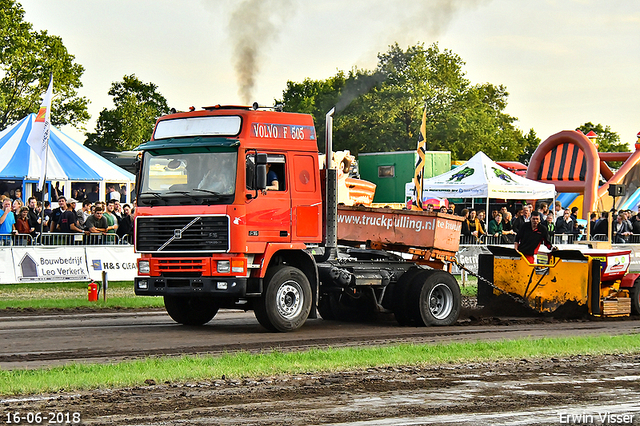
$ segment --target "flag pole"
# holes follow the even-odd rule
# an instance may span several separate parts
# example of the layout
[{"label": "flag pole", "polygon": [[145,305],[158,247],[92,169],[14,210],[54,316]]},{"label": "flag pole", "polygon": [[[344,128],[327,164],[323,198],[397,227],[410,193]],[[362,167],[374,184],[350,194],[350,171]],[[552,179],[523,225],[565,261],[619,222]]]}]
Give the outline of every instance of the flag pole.
[{"label": "flag pole", "polygon": [[[44,203],[45,199],[44,185],[46,184],[46,180],[48,153],[48,146],[50,131],[50,120],[51,100],[53,93],[53,73],[51,73],[48,87],[37,115],[36,116],[28,142],[32,149],[41,160],[41,171],[38,185],[38,189],[41,193],[42,208],[40,226],[40,236],[44,231],[44,213],[45,207]],[[41,128],[42,133],[38,134]]]},{"label": "flag pole", "polygon": [[417,153],[418,157],[415,168],[414,175],[414,185],[416,196],[415,210],[423,210],[423,201],[422,196],[423,192],[424,172],[424,167],[426,159],[426,102],[425,105],[419,133],[417,148]]}]

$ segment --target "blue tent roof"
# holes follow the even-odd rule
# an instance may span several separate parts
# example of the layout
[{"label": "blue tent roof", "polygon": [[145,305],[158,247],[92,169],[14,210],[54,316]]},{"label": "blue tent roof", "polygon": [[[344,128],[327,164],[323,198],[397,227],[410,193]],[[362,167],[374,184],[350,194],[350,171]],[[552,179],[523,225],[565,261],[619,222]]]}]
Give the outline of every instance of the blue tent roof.
[{"label": "blue tent roof", "polygon": [[[50,133],[46,175],[47,181],[85,181],[134,182],[134,175],[117,166],[52,126]],[[11,180],[38,180],[40,176],[41,160],[27,142],[36,114],[30,114],[17,123],[0,132],[0,179]]]}]

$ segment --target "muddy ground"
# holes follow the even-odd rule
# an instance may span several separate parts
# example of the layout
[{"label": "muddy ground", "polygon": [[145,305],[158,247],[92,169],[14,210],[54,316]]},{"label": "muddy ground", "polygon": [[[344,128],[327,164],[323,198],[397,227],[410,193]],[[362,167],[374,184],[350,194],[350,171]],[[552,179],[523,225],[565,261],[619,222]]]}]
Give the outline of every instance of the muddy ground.
[{"label": "muddy ground", "polygon": [[141,387],[52,394],[34,398],[11,398],[0,401],[4,421],[8,412],[79,413],[83,425],[299,425],[332,424],[367,425],[415,425],[428,424],[495,425],[499,424],[544,425],[567,424],[568,416],[580,416],[593,422],[575,422],[571,424],[640,424],[640,355],[607,355],[474,363],[453,365],[392,367],[324,374],[307,374],[249,379],[233,379],[218,377],[195,383],[155,383],[151,380]]}]

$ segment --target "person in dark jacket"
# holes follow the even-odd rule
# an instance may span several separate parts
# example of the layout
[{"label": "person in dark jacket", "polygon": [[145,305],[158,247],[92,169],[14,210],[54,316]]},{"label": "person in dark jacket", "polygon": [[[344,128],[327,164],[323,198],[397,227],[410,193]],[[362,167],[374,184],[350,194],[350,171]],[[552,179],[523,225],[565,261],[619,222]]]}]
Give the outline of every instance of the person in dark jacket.
[{"label": "person in dark jacket", "polygon": [[535,263],[535,257],[541,244],[544,244],[548,249],[552,250],[556,249],[549,240],[549,236],[546,227],[540,224],[540,214],[536,211],[531,214],[530,222],[522,227],[516,236],[514,244],[514,248],[525,256],[525,257],[531,264]]},{"label": "person in dark jacket", "polygon": [[555,234],[574,234],[575,225],[573,220],[570,215],[570,210],[565,209],[562,217],[559,217],[556,221],[555,228]]}]

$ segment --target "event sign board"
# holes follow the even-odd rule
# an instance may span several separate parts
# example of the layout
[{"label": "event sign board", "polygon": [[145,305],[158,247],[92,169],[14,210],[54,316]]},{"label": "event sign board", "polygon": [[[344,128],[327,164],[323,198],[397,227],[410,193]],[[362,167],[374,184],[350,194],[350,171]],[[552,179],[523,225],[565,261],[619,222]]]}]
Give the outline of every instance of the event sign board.
[{"label": "event sign board", "polygon": [[77,281],[88,280],[89,277],[84,247],[63,247],[58,246],[54,247],[12,247],[11,251],[13,256],[13,265],[15,273],[15,278],[17,282],[46,282]]}]

